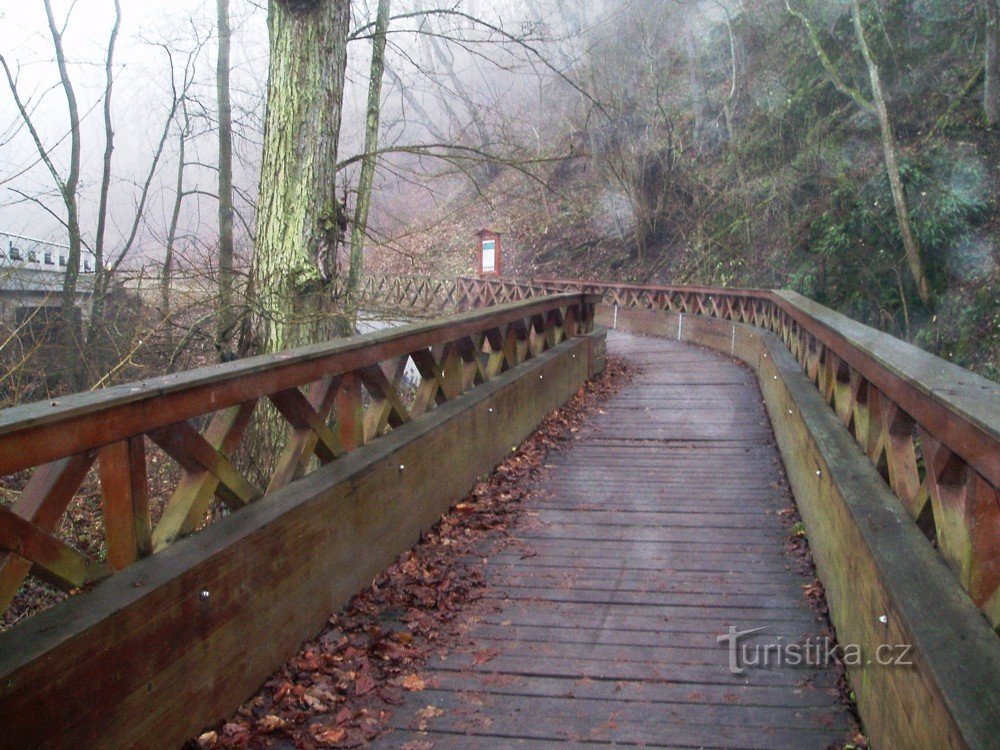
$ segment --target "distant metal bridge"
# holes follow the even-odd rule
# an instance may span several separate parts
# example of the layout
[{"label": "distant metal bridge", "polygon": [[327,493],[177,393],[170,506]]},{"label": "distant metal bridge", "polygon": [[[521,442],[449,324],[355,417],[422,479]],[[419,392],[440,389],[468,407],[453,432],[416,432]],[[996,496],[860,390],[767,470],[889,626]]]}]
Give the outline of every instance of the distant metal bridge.
[{"label": "distant metal bridge", "polygon": [[[9,319],[16,315],[18,310],[29,310],[41,307],[61,307],[61,299],[68,259],[69,248],[65,245],[9,233],[0,232],[0,319]],[[77,304],[86,308],[92,296],[95,265],[94,256],[88,251],[83,251],[81,261],[76,294]]]}]

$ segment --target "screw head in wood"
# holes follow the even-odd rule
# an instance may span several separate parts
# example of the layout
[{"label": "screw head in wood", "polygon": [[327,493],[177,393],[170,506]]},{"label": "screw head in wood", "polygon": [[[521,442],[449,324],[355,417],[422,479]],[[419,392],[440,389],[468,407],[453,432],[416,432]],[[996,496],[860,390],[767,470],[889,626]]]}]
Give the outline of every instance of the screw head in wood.
[{"label": "screw head in wood", "polygon": [[403,464],[399,464],[398,468],[399,472],[403,472],[405,469],[405,465]]},{"label": "screw head in wood", "polygon": [[199,598],[203,601],[207,601],[210,597],[210,593],[208,589],[202,589],[199,594]]}]

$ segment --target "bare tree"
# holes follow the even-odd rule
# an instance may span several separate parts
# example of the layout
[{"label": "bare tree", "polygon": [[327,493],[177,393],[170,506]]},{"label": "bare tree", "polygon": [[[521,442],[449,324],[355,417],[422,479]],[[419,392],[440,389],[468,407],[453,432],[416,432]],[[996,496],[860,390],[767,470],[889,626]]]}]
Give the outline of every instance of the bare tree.
[{"label": "bare tree", "polygon": [[[69,167],[66,175],[61,174],[53,162],[50,149],[45,146],[20,95],[15,78],[4,56],[0,55],[8,85],[18,110],[30,133],[40,157],[47,168],[59,192],[65,211],[65,217],[60,219],[66,228],[69,248],[61,298],[62,314],[62,333],[67,352],[69,384],[74,391],[82,386],[83,373],[82,360],[76,353],[81,348],[76,322],[77,287],[81,261],[82,239],[79,216],[79,191],[81,156],[80,113],[74,88],[68,70],[62,36],[66,28],[58,26],[49,0],[43,1],[61,86],[68,110],[70,141]],[[117,22],[108,48],[110,54],[117,29]]]},{"label": "bare tree", "polygon": [[885,165],[908,266],[920,299],[926,305],[930,303],[930,292],[918,239],[913,231],[907,202],[898,164],[898,149],[889,116],[884,94],[880,71],[868,45],[861,16],[860,0],[851,0],[851,14],[857,42],[867,68],[872,95],[871,102],[860,91],[845,82],[824,49],[815,28],[806,15],[793,8],[789,0],[785,0],[787,11],[803,23],[813,47],[824,68],[837,90],[849,97],[864,110],[876,114],[879,124]]},{"label": "bare tree", "polygon": [[234,258],[233,155],[233,130],[230,85],[230,58],[231,32],[229,14],[229,0],[217,0],[218,49],[216,82],[218,106],[218,192],[219,196],[218,209],[219,232],[218,257],[219,295],[216,345],[222,357],[227,356],[230,341],[233,337],[236,320],[233,310],[234,278],[233,266]]},{"label": "bare tree", "polygon": [[148,170],[138,192],[128,234],[113,257],[108,251],[106,235],[110,219],[110,192],[113,181],[112,163],[115,146],[115,135],[111,104],[114,84],[114,53],[121,22],[121,8],[118,0],[114,2],[115,15],[104,58],[105,89],[103,93],[104,143],[96,229],[91,249],[96,259],[90,321],[83,338],[76,320],[76,307],[81,255],[86,243],[80,220],[80,188],[83,147],[81,137],[81,114],[66,59],[63,40],[69,17],[59,26],[52,11],[50,0],[45,0],[44,6],[59,76],[59,86],[67,102],[69,146],[68,168],[64,176],[56,167],[53,152],[56,146],[45,145],[33,120],[29,104],[21,94],[15,74],[5,57],[0,53],[0,62],[20,117],[33,141],[41,163],[45,165],[57,189],[63,208],[63,215],[58,215],[39,198],[19,192],[25,199],[33,201],[59,220],[66,229],[69,249],[61,297],[64,345],[69,348],[66,385],[79,390],[89,381],[98,382],[104,366],[102,358],[105,331],[105,305],[112,278],[131,250],[139,234],[145,207],[178,104],[176,95],[168,113]]},{"label": "bare tree", "polygon": [[371,200],[371,193],[377,157],[382,81],[385,65],[386,33],[389,21],[390,0],[379,0],[372,46],[371,67],[366,115],[364,157],[361,164],[350,244],[350,256],[347,289],[348,296],[353,295],[359,284],[363,266],[363,249]]}]

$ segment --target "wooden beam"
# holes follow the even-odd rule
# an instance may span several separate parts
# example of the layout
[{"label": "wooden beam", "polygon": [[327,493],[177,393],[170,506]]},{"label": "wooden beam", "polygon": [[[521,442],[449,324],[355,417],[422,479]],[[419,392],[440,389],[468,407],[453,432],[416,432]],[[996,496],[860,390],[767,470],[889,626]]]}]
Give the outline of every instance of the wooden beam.
[{"label": "wooden beam", "polygon": [[[184,471],[152,534],[153,551],[158,551],[180,536],[192,532],[203,521],[219,485],[219,480],[209,471],[201,466],[194,469]],[[230,455],[239,444],[247,428],[256,405],[255,401],[222,410],[214,415],[205,433],[205,439],[214,448],[224,455]]]},{"label": "wooden beam", "polygon": [[49,578],[67,590],[81,587],[92,581],[105,576],[111,572],[107,566],[92,562],[84,555],[32,523],[22,518],[6,507],[0,505],[0,548],[6,550],[26,559],[45,570]]},{"label": "wooden beam", "polygon": [[351,372],[344,375],[342,382],[335,399],[335,406],[336,424],[340,441],[346,451],[351,451],[364,444],[362,389],[361,382],[356,373]]},{"label": "wooden beam", "polygon": [[[400,412],[406,415],[406,420],[410,420],[410,415],[398,394],[398,390],[403,378],[409,357],[399,357],[389,363],[385,363],[377,368],[383,373],[389,388],[390,394],[396,398],[386,397],[372,393],[372,402],[366,411],[364,417],[364,438],[366,443],[383,433],[390,424],[394,414],[397,420]],[[402,422],[397,421],[396,427]]]},{"label": "wooden beam", "polygon": [[215,493],[232,508],[242,507],[260,497],[262,493],[250,483],[233,465],[228,458],[213,446],[192,426],[186,420],[148,433],[149,438],[188,471],[208,470],[219,482]]},{"label": "wooden beam", "polygon": [[325,417],[320,415],[298,388],[291,388],[268,395],[281,415],[293,426],[294,430],[310,430],[319,438],[315,446],[315,451],[322,461],[329,462],[343,454],[344,450],[339,440],[326,423]]},{"label": "wooden beam", "polygon": [[[43,530],[51,532],[57,528],[65,511],[93,463],[96,456],[95,450],[82,453],[44,465],[36,469],[21,494],[11,507],[12,512],[33,523]],[[0,552],[0,613],[7,609],[31,569],[31,563],[23,557],[7,552]]]},{"label": "wooden beam", "polygon": [[275,491],[303,474],[314,452],[323,461],[325,456],[332,455],[336,457],[345,452],[339,436],[327,427],[326,421],[334,404],[343,377],[338,375],[329,377],[312,385],[308,399],[309,405],[320,419],[327,433],[326,441],[321,440],[320,436],[307,422],[306,426],[294,429],[279,458],[265,494]]},{"label": "wooden beam", "polygon": [[142,435],[104,447],[100,453],[99,465],[103,502],[103,516],[107,547],[107,560],[112,569],[120,570],[152,552],[148,490],[144,439]]}]

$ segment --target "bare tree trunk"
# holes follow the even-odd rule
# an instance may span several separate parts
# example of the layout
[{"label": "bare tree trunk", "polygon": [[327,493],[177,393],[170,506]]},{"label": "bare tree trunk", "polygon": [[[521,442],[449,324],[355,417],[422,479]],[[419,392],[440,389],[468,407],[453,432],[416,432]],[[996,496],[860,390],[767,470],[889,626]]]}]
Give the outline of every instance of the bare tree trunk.
[{"label": "bare tree trunk", "polygon": [[697,57],[697,50],[691,18],[690,16],[686,22],[685,38],[688,60],[689,90],[694,121],[692,140],[696,144],[700,144],[703,136],[707,96]]},{"label": "bare tree trunk", "polygon": [[91,316],[86,337],[90,354],[90,380],[98,379],[105,369],[104,361],[106,330],[104,324],[106,295],[109,285],[106,278],[107,272],[105,261],[105,241],[115,136],[112,117],[112,95],[114,82],[113,57],[121,22],[121,9],[119,0],[114,0],[115,20],[109,38],[105,60],[105,88],[103,108],[105,139],[96,234],[93,251],[95,260],[94,287],[91,303]]},{"label": "bare tree trunk", "polygon": [[230,342],[234,334],[236,318],[233,305],[233,270],[234,244],[232,154],[232,115],[230,91],[230,56],[231,34],[229,19],[229,0],[217,0],[218,48],[216,84],[217,88],[218,110],[219,171],[218,182],[219,201],[218,206],[219,234],[218,258],[219,292],[216,345],[221,357],[227,356]]},{"label": "bare tree trunk", "polygon": [[187,140],[190,133],[190,117],[188,111],[186,98],[181,103],[182,115],[178,140],[178,161],[175,186],[175,198],[166,240],[166,247],[160,283],[161,305],[161,314],[165,320],[170,317],[170,297],[175,247],[180,214],[185,196],[184,185],[184,180],[186,165],[186,152]]},{"label": "bare tree trunk", "polygon": [[79,220],[78,200],[81,154],[80,116],[73,86],[68,71],[61,33],[57,26],[53,13],[50,0],[43,0],[62,86],[68,109],[71,137],[69,174],[61,186],[62,197],[67,211],[66,222],[69,250],[61,297],[63,337],[68,365],[69,384],[73,391],[83,388],[83,352],[76,323],[77,288],[82,248],[82,238]]},{"label": "bare tree trunk", "polygon": [[371,192],[377,156],[382,84],[387,27],[389,22],[390,0],[379,0],[372,46],[372,54],[366,120],[364,156],[361,164],[353,224],[351,234],[349,271],[346,291],[349,299],[353,297],[358,287],[363,269],[363,248],[371,199]]},{"label": "bare tree trunk", "polygon": [[255,282],[260,346],[269,353],[315,341],[320,333],[320,322],[325,310],[326,269],[336,254],[342,217],[335,190],[337,144],[340,128],[349,20],[349,0],[271,0],[269,8],[270,60],[255,255]]},{"label": "bare tree trunk", "polygon": [[985,116],[988,126],[992,128],[1000,126],[1000,0],[985,0],[987,18],[986,29],[985,75],[983,99]]},{"label": "bare tree trunk", "polygon": [[862,24],[859,0],[852,0],[852,16],[856,34],[860,48],[868,69],[874,104],[880,127],[885,162],[907,262],[921,300],[926,306],[930,301],[930,294],[923,264],[919,242],[912,229],[908,207],[897,161],[897,147],[889,118],[881,82],[880,72],[868,46]]},{"label": "bare tree trunk", "polygon": [[[731,68],[730,89],[723,102],[723,110],[728,139],[729,148],[737,174],[739,190],[744,207],[744,219],[745,235],[748,252],[753,244],[750,229],[750,222],[753,210],[748,184],[733,111],[733,105],[738,95],[738,67],[736,38],[728,8],[723,3],[717,2],[724,14],[728,34]],[[754,259],[759,263],[758,247],[753,248]]]}]

